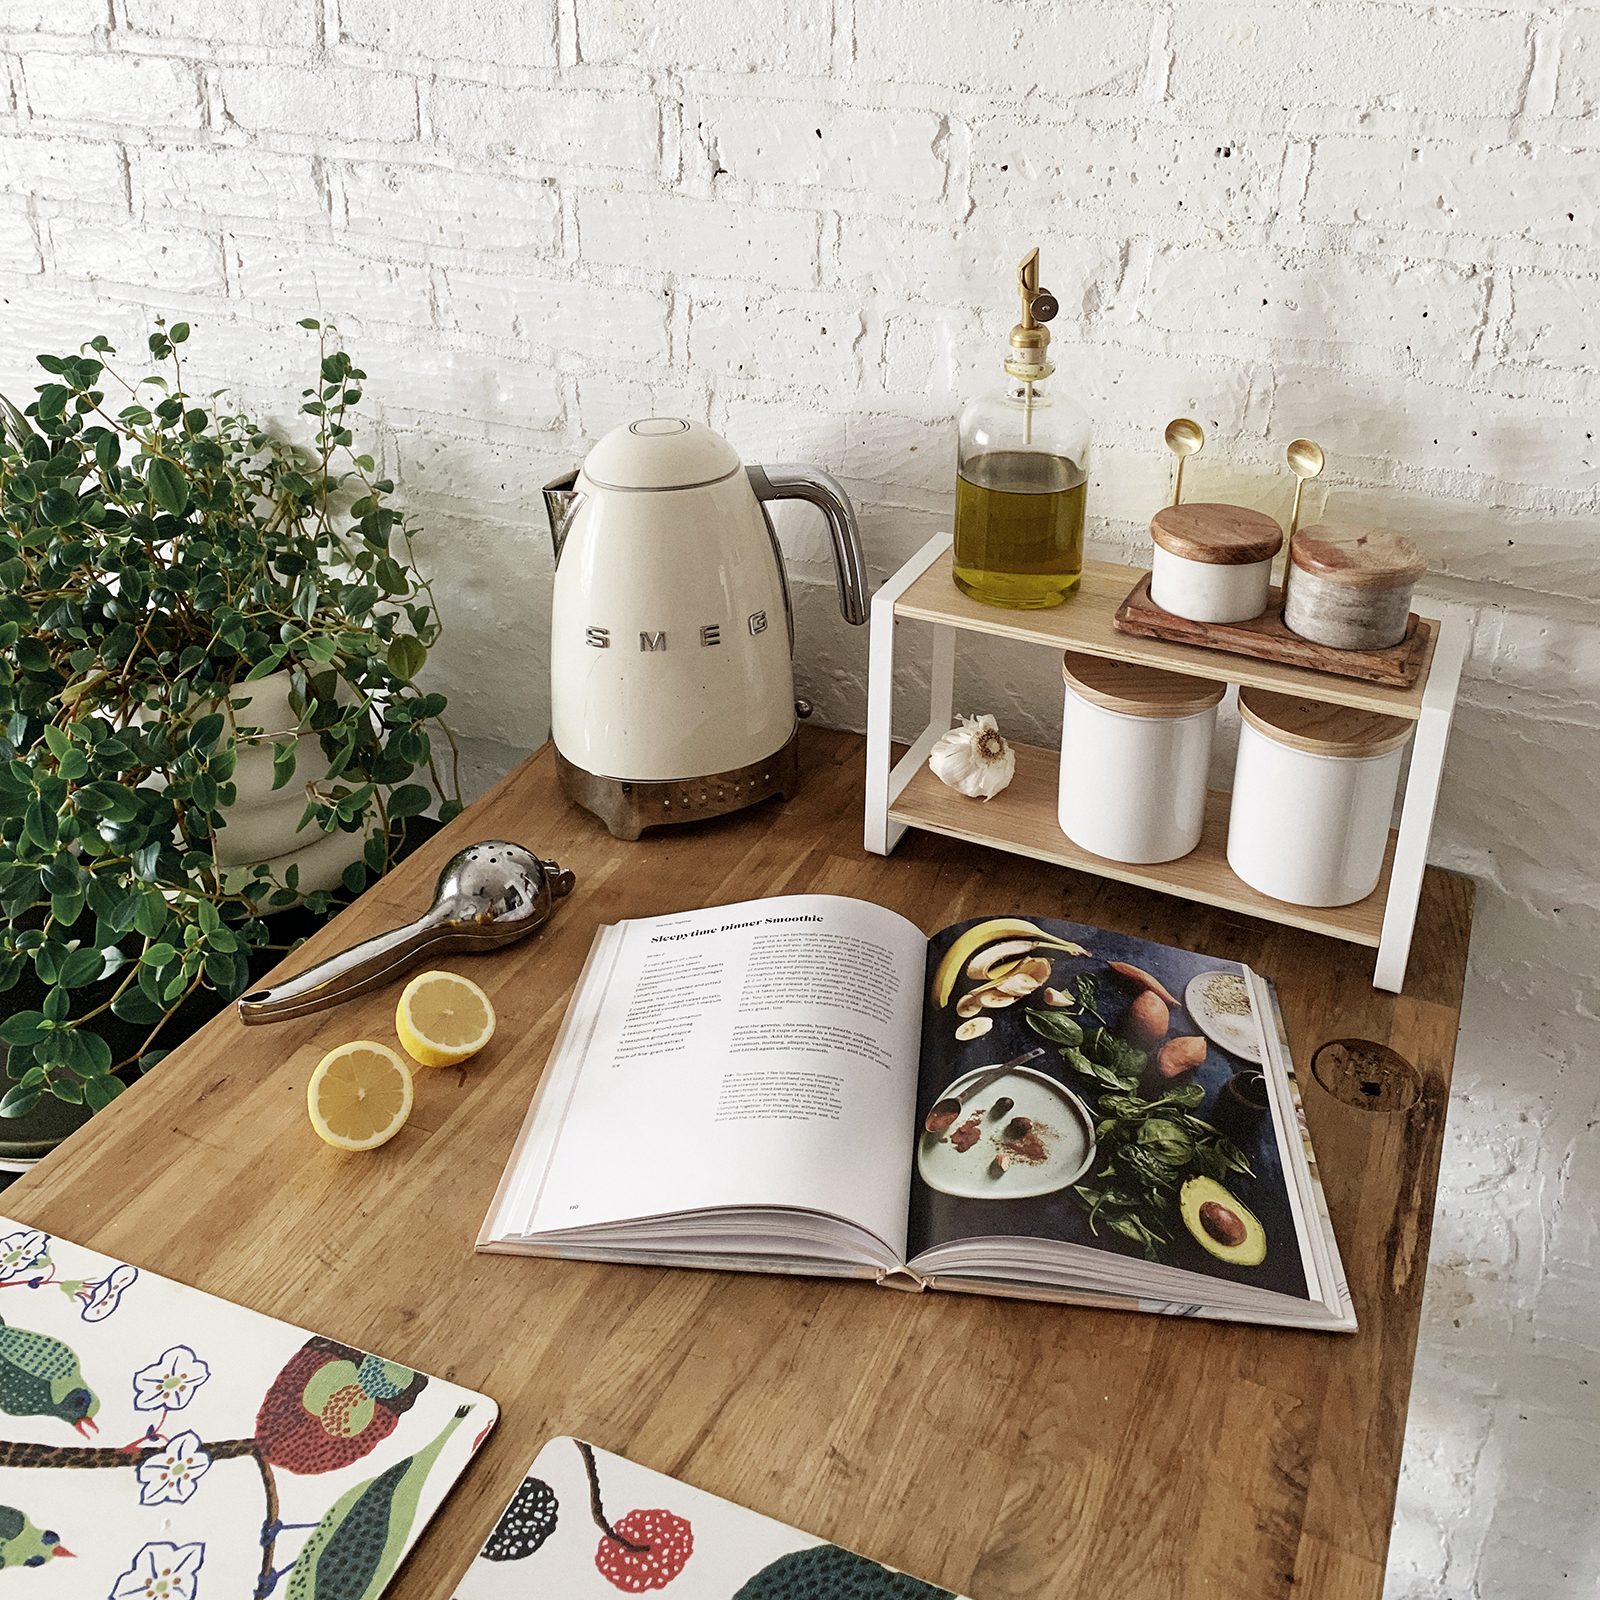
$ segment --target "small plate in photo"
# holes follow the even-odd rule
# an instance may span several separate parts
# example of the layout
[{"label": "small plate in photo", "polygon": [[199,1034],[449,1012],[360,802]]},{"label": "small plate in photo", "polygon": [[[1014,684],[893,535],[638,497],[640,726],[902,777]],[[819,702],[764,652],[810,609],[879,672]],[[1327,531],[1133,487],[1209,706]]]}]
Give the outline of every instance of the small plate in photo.
[{"label": "small plate in photo", "polygon": [[[1216,984],[1221,979],[1236,977],[1242,989],[1244,985],[1243,973],[1236,970],[1220,969],[1199,974],[1190,981],[1184,992],[1184,1005],[1198,1028],[1213,1043],[1236,1057],[1259,1066],[1262,1062],[1257,1026],[1251,1009],[1241,1013],[1219,1010],[1207,994],[1207,986]],[[1244,989],[1244,1005],[1250,1006],[1248,990]]]},{"label": "small plate in photo", "polygon": [[[1011,1200],[1054,1193],[1079,1180],[1090,1167],[1095,1156],[1094,1121],[1078,1096],[1048,1075],[1025,1066],[1008,1071],[965,1105],[955,1125],[943,1136],[919,1131],[917,1158],[918,1172],[931,1189],[966,1198]],[[1034,1123],[1034,1144],[1005,1140],[1003,1133],[1018,1116]],[[959,1097],[966,1085],[991,1068],[979,1067],[955,1079],[937,1098]],[[1014,1156],[1005,1170],[995,1167],[995,1156],[1008,1144]],[[1004,1096],[1013,1104],[997,1116],[992,1108]]]}]

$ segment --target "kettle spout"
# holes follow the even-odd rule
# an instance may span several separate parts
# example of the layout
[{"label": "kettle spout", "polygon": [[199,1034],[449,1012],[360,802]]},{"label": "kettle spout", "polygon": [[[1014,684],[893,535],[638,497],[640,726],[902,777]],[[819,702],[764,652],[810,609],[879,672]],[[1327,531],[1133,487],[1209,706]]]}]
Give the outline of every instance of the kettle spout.
[{"label": "kettle spout", "polygon": [[550,526],[555,558],[558,565],[564,543],[573,518],[586,499],[585,495],[574,487],[579,471],[575,469],[544,486],[543,495]]}]

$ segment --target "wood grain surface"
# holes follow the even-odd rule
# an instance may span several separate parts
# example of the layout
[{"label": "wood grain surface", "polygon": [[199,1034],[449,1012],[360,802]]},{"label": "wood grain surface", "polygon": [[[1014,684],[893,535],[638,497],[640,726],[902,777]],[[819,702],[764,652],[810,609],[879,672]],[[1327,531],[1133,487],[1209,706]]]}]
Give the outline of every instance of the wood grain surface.
[{"label": "wood grain surface", "polygon": [[1063,679],[1087,703],[1128,715],[1158,719],[1176,719],[1199,714],[1220,702],[1226,692],[1226,683],[1200,679],[1137,663],[1122,662],[1077,652],[1063,653]]},{"label": "wood grain surface", "polygon": [[[1311,657],[1252,655],[1259,648],[1248,640],[1225,651],[1207,643],[1181,642],[1120,630],[1115,619],[1137,584],[1149,587],[1147,570],[1085,559],[1079,590],[1060,606],[1038,611],[1013,610],[989,605],[960,593],[952,580],[949,567],[941,561],[918,577],[895,604],[894,615],[1061,650],[1070,649],[1121,660],[1141,662],[1175,672],[1255,686],[1417,719],[1438,629],[1424,618],[1421,667],[1409,688],[1321,671]],[[1288,633],[1279,620],[1278,631],[1321,659],[1331,652]],[[1148,605],[1161,618],[1198,629],[1220,628],[1225,625],[1191,624]],[[1252,624],[1234,625],[1247,632]]]},{"label": "wood grain surface", "polygon": [[1170,553],[1187,560],[1210,565],[1252,565],[1275,556],[1283,544],[1283,532],[1274,518],[1253,509],[1221,503],[1192,502],[1164,508],[1156,513],[1150,524],[1153,541]]},{"label": "wood grain surface", "polygon": [[[1382,1587],[1471,914],[1467,881],[1430,872],[1406,991],[1396,998],[1370,988],[1370,953],[1299,932],[920,833],[885,860],[860,849],[863,741],[807,729],[800,797],[628,844],[558,797],[548,746],[285,964],[291,970],[416,913],[445,858],[471,839],[509,836],[576,870],[579,885],[545,930],[524,943],[458,963],[492,994],[501,1019],[494,1043],[469,1067],[421,1074],[409,1126],[379,1152],[341,1156],[313,1138],[303,1100],[311,1067],[332,1044],[362,1036],[393,1043],[394,989],[315,1017],[246,1031],[231,1014],[219,1017],[4,1196],[11,1216],[220,1295],[491,1394],[503,1407],[500,1425],[399,1574],[394,1595],[445,1600],[543,1440],[568,1432],[982,1600],[1296,1596],[1377,1597]],[[472,1243],[598,923],[795,890],[872,897],[933,930],[961,917],[1010,913],[1069,917],[1252,962],[1280,982],[1320,1163],[1362,1327],[1356,1337],[1289,1332],[787,1278],[475,1256]],[[1423,1094],[1406,1114],[1374,1115],[1321,1092],[1306,1069],[1314,1046],[1329,1038],[1377,1040],[1416,1064]]]},{"label": "wood grain surface", "polygon": [[1290,748],[1331,757],[1373,758],[1402,747],[1411,739],[1415,725],[1406,720],[1356,708],[1339,706],[1248,687],[1241,689],[1238,702],[1241,716],[1263,735]]},{"label": "wood grain surface", "polygon": [[1142,864],[1117,862],[1092,854],[1064,834],[1058,820],[1060,752],[1015,743],[1016,769],[1012,784],[989,801],[974,800],[944,785],[924,764],[889,810],[890,819],[967,842],[1017,852],[1057,866],[1078,867],[1139,887],[1160,889],[1210,906],[1287,923],[1294,927],[1375,948],[1379,946],[1397,836],[1391,829],[1378,886],[1364,900],[1340,907],[1299,906],[1272,898],[1249,886],[1232,871],[1226,856],[1232,793],[1208,790],[1201,841],[1191,853],[1170,862]]},{"label": "wood grain surface", "polygon": [[[1404,637],[1396,644],[1373,650],[1336,649],[1291,631],[1283,619],[1284,592],[1276,586],[1270,587],[1267,609],[1258,617],[1235,623],[1197,622],[1165,610],[1151,599],[1149,574],[1140,578],[1115,613],[1114,627],[1121,633],[1296,667],[1322,675],[1319,682],[1287,691],[1329,701],[1353,702],[1335,692],[1330,678],[1358,680],[1398,691],[1421,690],[1425,665],[1430,661],[1434,625],[1412,613],[1407,620]],[[1361,708],[1399,716],[1417,716],[1404,705],[1382,706],[1366,702]],[[1238,671],[1218,666],[1212,669],[1236,681],[1252,682]],[[1257,681],[1256,686],[1272,690],[1280,686]]]},{"label": "wood grain surface", "polygon": [[1426,573],[1426,559],[1419,547],[1406,537],[1387,530],[1351,526],[1319,524],[1299,530],[1291,542],[1290,555],[1295,566],[1331,582],[1356,587],[1384,589],[1412,585]]}]

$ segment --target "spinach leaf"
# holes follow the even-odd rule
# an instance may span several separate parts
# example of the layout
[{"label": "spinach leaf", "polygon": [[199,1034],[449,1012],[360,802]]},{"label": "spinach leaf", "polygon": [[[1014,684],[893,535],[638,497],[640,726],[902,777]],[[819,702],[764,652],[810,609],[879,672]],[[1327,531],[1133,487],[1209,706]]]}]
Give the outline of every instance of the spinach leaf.
[{"label": "spinach leaf", "polygon": [[1076,1049],[1083,1042],[1083,1030],[1073,1019],[1055,1011],[1028,1010],[1025,1014],[1025,1020],[1028,1027],[1041,1037],[1058,1046]]}]

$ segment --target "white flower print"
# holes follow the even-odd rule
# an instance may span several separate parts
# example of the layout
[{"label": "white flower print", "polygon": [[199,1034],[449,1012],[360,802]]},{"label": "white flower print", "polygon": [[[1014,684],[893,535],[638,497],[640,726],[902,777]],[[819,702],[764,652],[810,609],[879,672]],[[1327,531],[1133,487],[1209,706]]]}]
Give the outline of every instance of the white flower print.
[{"label": "white flower print", "polygon": [[48,1270],[51,1264],[49,1255],[50,1235],[38,1230],[21,1230],[0,1238],[0,1284],[17,1281]]},{"label": "white flower print", "polygon": [[199,1478],[212,1466],[212,1457],[203,1447],[198,1434],[189,1429],[166,1442],[161,1450],[141,1462],[135,1471],[140,1484],[140,1504],[155,1505],[168,1501],[186,1502],[196,1490]]},{"label": "white flower print", "polygon": [[119,1576],[111,1593],[110,1600],[194,1600],[198,1589],[198,1573],[203,1562],[205,1545],[197,1542],[181,1546],[166,1542],[144,1544],[128,1570]]},{"label": "white flower print", "polygon": [[210,1378],[210,1367],[187,1345],[179,1345],[166,1350],[158,1360],[133,1375],[135,1409],[144,1411],[179,1410],[186,1406],[198,1388]]},{"label": "white flower print", "polygon": [[104,1279],[83,1284],[77,1291],[77,1298],[85,1302],[79,1314],[84,1321],[93,1322],[104,1320],[117,1310],[123,1294],[139,1277],[138,1269],[125,1263],[116,1266]]}]

